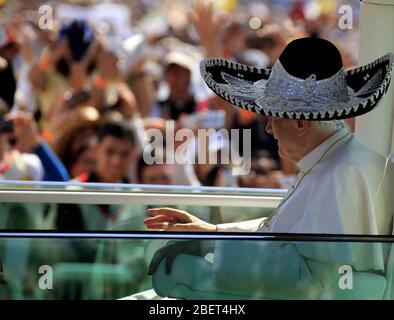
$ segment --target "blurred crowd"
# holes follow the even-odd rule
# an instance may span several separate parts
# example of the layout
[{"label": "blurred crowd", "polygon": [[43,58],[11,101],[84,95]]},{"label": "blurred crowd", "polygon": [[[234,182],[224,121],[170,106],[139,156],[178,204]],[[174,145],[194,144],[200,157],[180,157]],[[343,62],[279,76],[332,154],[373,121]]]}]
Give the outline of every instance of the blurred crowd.
[{"label": "blurred crowd", "polygon": [[[295,165],[279,157],[275,140],[264,131],[268,118],[242,110],[237,110],[212,94],[202,81],[199,72],[199,61],[205,57],[220,57],[261,67],[272,67],[287,42],[295,38],[311,35],[329,39],[341,48],[346,68],[357,62],[357,1],[303,0],[239,1],[235,0],[207,1],[145,0],[123,1],[2,1],[1,3],[0,48],[0,139],[0,180],[28,180],[124,183],[286,188],[297,170]],[[233,164],[187,162],[183,163],[147,165],[142,153],[152,151],[149,130],[154,129],[163,133],[162,149],[153,151],[165,154],[169,137],[165,134],[170,120],[176,131],[182,128],[196,129],[209,127],[209,119],[217,118],[214,129],[251,129],[251,169],[249,173],[240,175]],[[196,137],[187,141],[195,151],[186,155],[191,161],[204,148],[203,152],[220,154],[232,146],[233,141],[219,136],[204,143]],[[342,30],[338,26],[340,4],[353,8],[353,29]],[[236,148],[242,154],[242,144]],[[173,141],[177,146],[183,142]]]}]

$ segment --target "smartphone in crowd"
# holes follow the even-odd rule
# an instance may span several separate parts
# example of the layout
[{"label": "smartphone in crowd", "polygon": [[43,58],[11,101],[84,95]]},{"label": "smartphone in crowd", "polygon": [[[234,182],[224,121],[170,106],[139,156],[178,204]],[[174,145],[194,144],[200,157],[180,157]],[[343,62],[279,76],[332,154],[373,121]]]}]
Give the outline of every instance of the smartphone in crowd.
[{"label": "smartphone in crowd", "polygon": [[91,98],[91,96],[89,92],[85,91],[80,91],[76,93],[66,102],[66,103],[69,108],[74,108],[84,103],[88,102]]}]

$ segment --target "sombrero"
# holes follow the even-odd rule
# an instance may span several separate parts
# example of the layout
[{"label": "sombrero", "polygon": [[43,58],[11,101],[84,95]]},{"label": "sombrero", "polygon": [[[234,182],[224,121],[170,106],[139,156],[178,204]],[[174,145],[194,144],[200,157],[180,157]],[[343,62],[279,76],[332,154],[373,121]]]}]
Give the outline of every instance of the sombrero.
[{"label": "sombrero", "polygon": [[345,71],[339,50],[330,42],[324,39],[308,37],[295,40],[287,45],[272,69],[258,68],[226,60],[213,58],[202,60],[200,67],[202,76],[209,87],[219,96],[234,105],[250,111],[280,118],[315,120],[328,120],[343,119],[357,116],[367,113],[376,107],[386,92],[390,83],[393,60],[393,54],[389,53],[370,63],[350,70]]}]

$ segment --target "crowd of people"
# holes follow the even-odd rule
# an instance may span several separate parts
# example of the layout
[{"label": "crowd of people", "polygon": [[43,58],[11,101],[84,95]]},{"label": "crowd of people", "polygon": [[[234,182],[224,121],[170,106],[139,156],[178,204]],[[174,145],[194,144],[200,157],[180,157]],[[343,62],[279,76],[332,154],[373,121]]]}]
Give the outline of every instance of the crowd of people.
[{"label": "crowd of people", "polygon": [[[265,130],[267,118],[245,111],[238,111],[212,95],[200,78],[198,65],[201,58],[214,56],[263,67],[271,67],[288,41],[298,37],[313,35],[334,40],[342,50],[345,66],[352,66],[356,60],[353,42],[355,30],[340,30],[336,25],[338,17],[337,6],[347,2],[317,1],[273,1],[264,3],[251,1],[223,1],[215,6],[200,2],[133,1],[129,4],[87,1],[81,1],[77,4],[37,1],[29,4],[8,1],[1,10],[8,19],[2,19],[0,48],[2,85],[0,89],[2,122],[12,121],[15,130],[2,129],[1,160],[1,179],[8,180],[91,181],[92,174],[98,182],[158,184],[287,188],[289,179],[298,172],[296,166],[279,157],[276,142]],[[149,131],[156,128],[165,134],[171,122],[175,129],[189,128],[194,131],[211,126],[210,119],[222,114],[213,129],[251,129],[250,156],[251,167],[248,172],[239,175],[232,161],[225,164],[193,161],[201,150],[219,155],[232,146],[242,155],[242,145],[235,145],[231,139],[218,135],[207,143],[196,137],[187,141],[192,152],[188,154],[186,163],[155,166],[147,180],[135,164],[142,165],[144,152],[151,152]],[[134,137],[127,156],[112,156],[122,151],[119,145],[111,144],[112,150],[103,150],[100,132],[107,124],[121,124],[129,127]],[[48,4],[53,10],[50,17],[44,17],[45,12],[36,9]],[[106,170],[120,170],[117,174],[100,173],[100,164],[106,165]],[[44,21],[54,18],[50,29]],[[166,153],[165,147],[168,143],[164,137],[163,150],[157,151]]]}]

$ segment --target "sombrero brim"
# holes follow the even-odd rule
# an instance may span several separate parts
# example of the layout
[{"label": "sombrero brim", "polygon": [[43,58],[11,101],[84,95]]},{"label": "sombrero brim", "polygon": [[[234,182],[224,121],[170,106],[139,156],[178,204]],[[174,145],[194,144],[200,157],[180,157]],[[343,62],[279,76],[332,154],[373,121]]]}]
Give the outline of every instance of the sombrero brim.
[{"label": "sombrero brim", "polygon": [[321,101],[313,103],[306,102],[302,99],[297,101],[287,99],[279,95],[275,95],[266,90],[266,85],[272,70],[253,67],[222,59],[211,58],[203,60],[200,65],[201,74],[206,83],[215,93],[228,102],[234,105],[253,112],[280,118],[315,120],[330,120],[350,118],[367,113],[377,106],[388,89],[390,83],[393,60],[393,54],[389,53],[368,64],[346,71],[345,76],[348,92],[348,97],[346,101],[335,102]]}]

